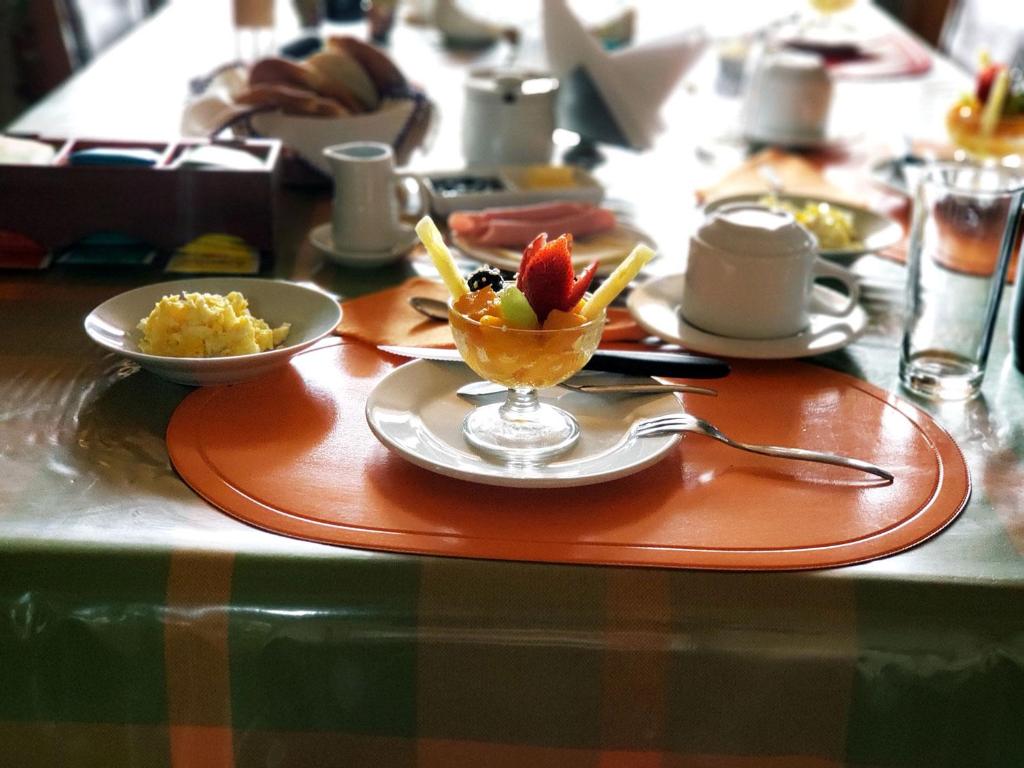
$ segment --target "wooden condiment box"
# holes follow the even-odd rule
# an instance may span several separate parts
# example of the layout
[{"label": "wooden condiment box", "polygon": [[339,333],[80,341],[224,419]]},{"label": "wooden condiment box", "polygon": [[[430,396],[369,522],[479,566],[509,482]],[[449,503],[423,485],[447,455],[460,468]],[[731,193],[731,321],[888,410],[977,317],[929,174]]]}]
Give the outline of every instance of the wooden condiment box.
[{"label": "wooden condiment box", "polygon": [[[168,254],[202,235],[220,233],[236,236],[260,252],[263,268],[269,267],[274,243],[275,201],[282,142],[275,139],[218,140],[184,139],[168,143],[82,139],[64,139],[19,135],[52,145],[57,152],[50,165],[0,165],[0,229],[25,236],[54,252],[97,232],[114,232],[143,240]],[[173,167],[183,152],[205,144],[241,150],[259,159],[259,168],[240,170],[221,167]],[[155,166],[105,165],[69,165],[71,153],[91,148],[148,149],[161,155]]]}]

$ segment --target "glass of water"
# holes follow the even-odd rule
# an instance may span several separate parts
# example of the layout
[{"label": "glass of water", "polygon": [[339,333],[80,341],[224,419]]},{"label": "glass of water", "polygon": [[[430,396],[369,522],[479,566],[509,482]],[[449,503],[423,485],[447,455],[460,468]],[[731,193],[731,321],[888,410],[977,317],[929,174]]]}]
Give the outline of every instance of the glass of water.
[{"label": "glass of water", "polygon": [[1019,249],[1024,193],[1024,173],[999,166],[976,166],[960,164],[939,164],[922,175],[915,199],[908,255],[907,314],[900,359],[900,380],[913,393],[935,400],[967,399],[976,395],[980,389],[1011,254]]}]

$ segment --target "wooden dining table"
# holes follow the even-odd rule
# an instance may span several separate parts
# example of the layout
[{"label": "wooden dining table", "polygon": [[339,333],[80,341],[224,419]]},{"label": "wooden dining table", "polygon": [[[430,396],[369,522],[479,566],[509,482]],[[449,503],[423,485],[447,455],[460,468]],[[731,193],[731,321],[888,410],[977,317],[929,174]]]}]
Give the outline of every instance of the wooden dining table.
[{"label": "wooden dining table", "polygon": [[[92,343],[81,328],[86,313],[123,290],[169,278],[155,267],[114,270],[56,264],[42,271],[0,271],[0,762],[12,766],[649,766],[1017,766],[1024,762],[1024,376],[1012,365],[1008,285],[981,394],[968,402],[936,403],[915,399],[898,385],[904,267],[896,258],[868,254],[850,265],[862,282],[868,330],[849,346],[810,359],[811,364],[853,376],[913,404],[949,432],[962,452],[973,485],[969,502],[952,524],[917,546],[870,562],[817,570],[735,571],[443,557],[333,546],[276,535],[228,517],[191,490],[170,464],[164,433],[190,388],[163,380]],[[604,146],[593,174],[660,247],[646,278],[681,270],[689,235],[701,216],[696,197],[745,160],[752,149],[732,138],[739,101],[716,90],[720,52],[730,39],[787,12],[790,5],[722,3],[700,10],[637,2],[637,39],[647,40],[703,23],[711,40],[663,107],[665,128],[649,150]],[[177,139],[190,79],[208,73],[235,53],[228,8],[198,0],[175,0],[6,128],[10,133],[120,140]],[[909,202],[871,181],[872,162],[904,153],[908,140],[943,140],[942,112],[971,79],[935,50],[929,71],[909,77],[837,80],[832,119],[846,143],[840,152],[806,156],[836,185],[905,216]],[[379,270],[333,264],[307,240],[310,229],[330,220],[331,186],[306,183],[277,187],[272,277],[312,284],[346,301],[435,271],[422,250]],[[388,50],[437,107],[431,133],[403,171],[461,168],[460,126],[466,71],[505,58],[505,43],[481,50],[448,50],[435,29],[398,20]],[[287,3],[278,3],[278,44],[300,33]],[[863,7],[870,23],[897,26],[877,8]],[[556,151],[571,149],[577,137],[559,130]],[[337,24],[333,30],[365,36],[363,24]],[[527,28],[522,57],[540,53]]]}]

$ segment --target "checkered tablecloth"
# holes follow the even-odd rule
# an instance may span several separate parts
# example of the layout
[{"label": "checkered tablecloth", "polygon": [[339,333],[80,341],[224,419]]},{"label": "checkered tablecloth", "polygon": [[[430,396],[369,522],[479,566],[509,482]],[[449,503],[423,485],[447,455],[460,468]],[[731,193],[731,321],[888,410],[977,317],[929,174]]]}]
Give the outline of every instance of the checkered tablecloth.
[{"label": "checkered tablecloth", "polygon": [[[162,440],[168,418],[188,390],[134,369],[90,344],[76,325],[82,314],[121,287],[53,282],[0,282],[0,327],[16,328],[0,350],[0,762],[12,766],[556,766],[1014,766],[1024,763],[1024,444],[1022,377],[1008,364],[1005,333],[998,335],[983,401],[936,413],[964,450],[976,486],[972,501],[953,526],[917,549],[861,566],[807,573],[725,573],[480,561],[361,552],[289,540],[245,527],[199,500],[172,472]],[[849,350],[820,360],[889,387],[896,354],[885,334],[869,335]]]}]

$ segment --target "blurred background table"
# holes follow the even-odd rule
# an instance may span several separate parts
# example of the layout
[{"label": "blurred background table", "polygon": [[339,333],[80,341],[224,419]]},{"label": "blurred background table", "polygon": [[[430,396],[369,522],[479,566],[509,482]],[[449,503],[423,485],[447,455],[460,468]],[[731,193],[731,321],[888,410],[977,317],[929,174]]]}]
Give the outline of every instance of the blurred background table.
[{"label": "blurred background table", "polygon": [[[286,539],[245,526],[213,509],[182,483],[168,463],[163,435],[170,415],[189,390],[158,379],[92,344],[80,329],[83,316],[107,297],[163,274],[87,272],[58,267],[42,272],[0,274],[0,744],[6,764],[22,766],[298,765],[596,765],[1009,766],[1024,763],[1024,386],[1009,358],[1005,303],[982,397],[966,404],[923,405],[958,439],[975,483],[970,505],[948,530],[911,551],[861,565],[818,572],[746,574],[474,561],[347,550]],[[189,81],[232,56],[229,8],[193,0],[174,1],[9,126],[9,130],[63,136],[158,139],[176,137]],[[695,151],[705,136],[735,108],[712,90],[717,62],[712,46],[664,110],[668,128],[650,152],[608,148],[596,175],[662,247],[654,273],[679,271],[696,212],[693,190],[720,177],[741,155]],[[841,81],[836,94],[836,121],[858,139],[851,151],[903,151],[905,136],[942,138],[942,114],[970,78],[938,53],[927,76],[883,81]],[[329,191],[281,188],[275,275],[315,284],[342,297],[356,296],[430,269],[421,256],[384,271],[352,271],[328,263],[305,239],[310,228],[329,219]],[[391,52],[440,107],[434,143],[412,160],[411,170],[458,167],[462,87],[467,67],[501,57],[498,49],[470,54],[445,51],[434,30],[398,24]],[[872,326],[860,341],[816,361],[897,392],[899,298],[868,303]],[[760,22],[729,1],[681,17],[675,4],[638,3],[639,40],[702,22],[717,36],[739,17],[749,28]],[[902,266],[867,256],[855,268],[868,279],[901,284]],[[297,30],[282,12],[279,42]]]}]

